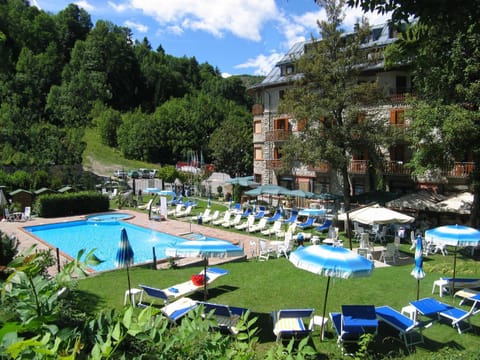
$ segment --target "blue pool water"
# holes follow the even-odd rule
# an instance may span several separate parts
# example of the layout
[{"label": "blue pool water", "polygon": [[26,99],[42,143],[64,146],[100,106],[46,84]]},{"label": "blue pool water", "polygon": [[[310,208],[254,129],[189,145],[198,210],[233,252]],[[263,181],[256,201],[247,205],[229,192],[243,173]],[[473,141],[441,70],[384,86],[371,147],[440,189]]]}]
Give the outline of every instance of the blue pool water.
[{"label": "blue pool water", "polygon": [[103,214],[95,221],[96,215],[86,220],[35,226],[24,227],[26,230],[47,243],[74,258],[76,258],[78,251],[85,249],[89,251],[96,248],[95,255],[104,262],[92,268],[96,271],[110,270],[115,268],[114,262],[122,228],[126,229],[130,243],[134,252],[134,259],[135,265],[153,260],[153,252],[152,248],[155,248],[156,259],[161,259],[165,258],[165,248],[187,240],[183,238],[156,231],[109,218],[108,214]]}]

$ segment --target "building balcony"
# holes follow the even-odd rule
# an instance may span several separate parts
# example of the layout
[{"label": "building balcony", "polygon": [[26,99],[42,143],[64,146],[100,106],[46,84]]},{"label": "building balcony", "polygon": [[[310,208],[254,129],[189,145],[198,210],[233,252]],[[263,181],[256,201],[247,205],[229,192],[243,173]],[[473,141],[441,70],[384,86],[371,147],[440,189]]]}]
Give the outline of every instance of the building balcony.
[{"label": "building balcony", "polygon": [[414,94],[410,92],[406,91],[404,92],[399,92],[391,93],[389,96],[391,102],[396,104],[399,103],[405,103],[408,97],[415,97],[415,94]]},{"label": "building balcony", "polygon": [[351,160],[350,162],[348,171],[352,174],[366,174],[368,171],[368,160]]},{"label": "building balcony", "polygon": [[252,115],[256,116],[260,116],[263,115],[264,111],[264,106],[261,104],[254,104],[252,107]]},{"label": "building balcony", "polygon": [[282,168],[282,160],[278,159],[274,159],[276,160],[265,160],[265,168],[268,170],[278,170]]},{"label": "building balcony", "polygon": [[406,167],[404,163],[400,161],[386,161],[384,165],[384,174],[387,175],[408,175],[412,174],[410,169]]},{"label": "building balcony", "polygon": [[271,141],[275,142],[280,141],[286,141],[291,137],[292,133],[291,131],[287,130],[275,130],[271,131],[267,131],[265,134],[265,141]]},{"label": "building balcony", "polygon": [[311,166],[308,167],[309,172],[310,171],[314,171],[320,173],[327,173],[330,171],[331,167],[332,166],[328,163],[324,162],[319,162],[318,164]]},{"label": "building balcony", "polygon": [[453,168],[447,171],[446,172],[445,176],[449,177],[464,178],[469,176],[473,171],[475,167],[475,166],[474,162],[455,162]]}]

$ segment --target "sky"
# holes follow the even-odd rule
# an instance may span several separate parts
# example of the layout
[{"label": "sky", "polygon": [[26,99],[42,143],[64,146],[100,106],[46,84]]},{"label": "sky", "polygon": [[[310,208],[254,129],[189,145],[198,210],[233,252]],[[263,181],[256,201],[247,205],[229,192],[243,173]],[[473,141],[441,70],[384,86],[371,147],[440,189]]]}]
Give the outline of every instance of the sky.
[{"label": "sky", "polygon": [[[54,14],[63,9],[70,3],[74,3],[83,8],[90,14],[93,25],[98,20],[107,20],[117,25],[130,28],[134,39],[141,41],[146,37],[154,50],[161,46],[167,54],[177,57],[195,57],[199,63],[208,63],[217,68],[224,76],[245,74],[252,75],[267,75],[275,64],[290,48],[295,43],[319,36],[317,20],[325,18],[325,12],[312,0],[83,0],[78,1],[50,0],[30,0],[31,4],[43,10]],[[346,30],[351,30],[362,14],[361,10],[346,8],[344,26]],[[384,23],[388,18],[376,14],[366,14],[371,25]]]}]

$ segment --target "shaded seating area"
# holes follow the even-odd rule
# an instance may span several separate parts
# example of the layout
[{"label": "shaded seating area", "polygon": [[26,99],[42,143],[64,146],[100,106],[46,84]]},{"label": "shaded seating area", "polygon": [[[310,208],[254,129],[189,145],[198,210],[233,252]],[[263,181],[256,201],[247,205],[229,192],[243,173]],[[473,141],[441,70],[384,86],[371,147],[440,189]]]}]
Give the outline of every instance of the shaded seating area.
[{"label": "shaded seating area", "polygon": [[313,330],[313,319],[314,309],[309,308],[307,309],[282,309],[277,312],[272,312],[273,330],[276,337],[276,341],[278,342],[285,339],[290,340],[291,338],[300,339],[310,335]]},{"label": "shaded seating area", "polygon": [[248,309],[239,307],[235,307],[223,304],[219,304],[207,302],[197,302],[198,305],[202,305],[204,308],[204,316],[211,314],[214,318],[216,322],[215,326],[221,330],[225,330],[229,332],[233,335],[237,335],[238,333],[237,325],[239,322],[241,317],[248,312]]},{"label": "shaded seating area", "polygon": [[414,345],[424,343],[424,338],[422,332],[423,328],[431,325],[431,322],[427,324],[415,321],[389,306],[382,306],[374,308],[378,319],[394,329],[398,332],[398,336],[403,340],[406,347],[409,352],[411,351]]},{"label": "shaded seating area", "polygon": [[[190,295],[199,290],[204,290],[204,284],[194,284],[191,278],[190,280],[177,284],[165,289],[160,289],[150,286],[141,284],[140,286],[143,291],[140,297],[140,300],[137,306],[149,306],[144,301],[145,294],[152,300],[158,300],[164,303],[169,303],[177,299]],[[208,268],[206,272],[207,285],[209,285],[222,276],[228,274],[228,271],[220,268]],[[203,270],[198,274],[200,275],[204,274]]]}]

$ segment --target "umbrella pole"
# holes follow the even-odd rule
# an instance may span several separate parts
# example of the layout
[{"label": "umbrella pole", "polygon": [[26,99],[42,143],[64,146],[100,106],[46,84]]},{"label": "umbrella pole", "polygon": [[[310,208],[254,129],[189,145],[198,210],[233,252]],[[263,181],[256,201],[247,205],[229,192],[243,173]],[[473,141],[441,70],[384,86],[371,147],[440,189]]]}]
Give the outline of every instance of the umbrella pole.
[{"label": "umbrella pole", "polygon": [[208,261],[207,257],[204,257],[204,301],[207,301],[207,274],[206,276],[207,271]]},{"label": "umbrella pole", "polygon": [[330,280],[330,276],[328,276],[327,279],[327,283],[325,295],[323,309],[322,316],[322,320],[320,334],[323,334],[325,319],[326,307],[328,294],[329,290]]},{"label": "umbrella pole", "polygon": [[129,272],[129,268],[128,263],[126,267],[127,271],[128,287],[129,300],[131,305],[133,305],[132,301],[131,286],[130,276]]},{"label": "umbrella pole", "polygon": [[419,295],[420,285],[420,281],[421,280],[417,279],[417,302],[419,299]]},{"label": "umbrella pole", "polygon": [[454,260],[453,271],[452,288],[450,290],[451,296],[453,297],[455,287],[456,269],[456,264],[457,250],[457,246],[455,246],[454,251]]}]

